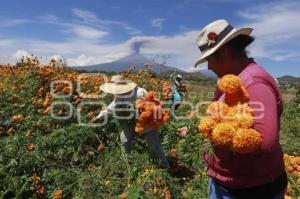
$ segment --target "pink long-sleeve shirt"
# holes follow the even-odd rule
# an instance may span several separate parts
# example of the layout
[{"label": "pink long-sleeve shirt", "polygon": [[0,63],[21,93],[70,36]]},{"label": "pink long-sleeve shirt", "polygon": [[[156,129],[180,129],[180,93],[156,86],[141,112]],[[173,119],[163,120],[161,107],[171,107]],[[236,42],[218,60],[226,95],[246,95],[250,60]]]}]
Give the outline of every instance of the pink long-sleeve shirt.
[{"label": "pink long-sleeve shirt", "polygon": [[[214,146],[214,155],[210,157],[206,152],[204,155],[205,161],[208,167],[207,174],[212,177],[225,186],[232,188],[247,188],[261,185],[272,181],[281,175],[284,171],[283,151],[279,143],[280,117],[282,110],[282,103],[281,94],[276,82],[273,77],[262,68],[252,61],[239,75],[242,81],[242,82],[249,94],[249,104],[254,110],[255,124],[254,128],[261,133],[263,141],[260,150],[253,154],[241,154],[235,153],[227,149],[221,148]],[[225,98],[218,90],[214,100],[221,100]]]}]

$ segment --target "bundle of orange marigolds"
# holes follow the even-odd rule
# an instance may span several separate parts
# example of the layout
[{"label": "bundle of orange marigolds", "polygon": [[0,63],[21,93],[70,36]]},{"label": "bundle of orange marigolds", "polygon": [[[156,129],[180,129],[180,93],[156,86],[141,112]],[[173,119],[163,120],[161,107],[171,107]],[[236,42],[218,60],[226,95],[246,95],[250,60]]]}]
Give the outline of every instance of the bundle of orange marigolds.
[{"label": "bundle of orange marigolds", "polygon": [[136,101],[136,107],[138,108],[139,114],[135,128],[136,133],[142,133],[145,129],[146,128],[159,129],[161,124],[168,121],[169,119],[169,114],[163,110],[161,102],[156,98],[155,92],[151,91],[144,96]]},{"label": "bundle of orange marigolds", "polygon": [[288,186],[286,192],[285,198],[292,198],[292,197],[294,190],[292,189],[300,186],[300,156],[284,154],[285,167],[288,174],[289,174],[289,178],[291,178],[295,179],[294,183],[292,184],[290,184],[291,180],[288,184]]},{"label": "bundle of orange marigolds", "polygon": [[207,116],[201,120],[198,126],[198,131],[211,140],[215,144],[226,147],[235,152],[243,154],[252,153],[259,149],[262,141],[261,134],[254,129],[253,127],[255,123],[253,116],[253,109],[248,105],[249,96],[239,77],[234,75],[227,75],[218,81],[218,88],[225,95],[224,101],[216,101],[210,104],[206,112]]},{"label": "bundle of orange marigolds", "polygon": [[172,97],[172,93],[171,86],[169,83],[165,82],[164,84],[163,82],[163,91],[162,95],[164,98],[165,99],[170,99]]}]

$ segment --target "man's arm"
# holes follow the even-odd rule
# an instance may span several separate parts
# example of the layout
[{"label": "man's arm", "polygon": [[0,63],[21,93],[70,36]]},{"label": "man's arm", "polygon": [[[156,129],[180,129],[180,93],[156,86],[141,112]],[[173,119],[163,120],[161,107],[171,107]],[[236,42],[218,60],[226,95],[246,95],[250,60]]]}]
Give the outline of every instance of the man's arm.
[{"label": "man's arm", "polygon": [[146,89],[138,87],[137,90],[137,98],[143,97],[143,96],[147,94],[147,93]]},{"label": "man's arm", "polygon": [[114,98],[113,102],[108,105],[106,109],[100,112],[92,121],[93,123],[99,120],[101,120],[105,117],[109,116],[109,115],[113,114],[113,112],[115,108],[115,100]]}]

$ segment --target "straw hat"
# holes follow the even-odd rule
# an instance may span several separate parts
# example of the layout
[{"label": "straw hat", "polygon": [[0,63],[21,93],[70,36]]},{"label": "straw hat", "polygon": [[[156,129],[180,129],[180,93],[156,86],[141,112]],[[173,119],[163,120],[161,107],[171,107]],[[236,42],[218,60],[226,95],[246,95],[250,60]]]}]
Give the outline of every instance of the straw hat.
[{"label": "straw hat", "polygon": [[223,20],[218,20],[211,23],[204,27],[200,32],[197,39],[197,43],[199,48],[201,52],[201,55],[197,62],[195,63],[194,68],[198,65],[207,61],[206,58],[210,55],[212,54],[225,44],[225,43],[239,35],[250,35],[253,29],[251,28],[242,28],[237,30],[232,26],[225,20],[221,19]]},{"label": "straw hat", "polygon": [[175,77],[182,80],[183,78],[181,74],[179,74]]},{"label": "straw hat", "polygon": [[116,95],[123,94],[127,93],[128,92],[133,90],[137,85],[137,84],[133,82],[129,82],[128,80],[124,79],[125,78],[121,75],[115,75],[111,77],[111,82],[107,83],[104,83],[104,84],[100,86],[100,90],[104,91],[104,92]]}]

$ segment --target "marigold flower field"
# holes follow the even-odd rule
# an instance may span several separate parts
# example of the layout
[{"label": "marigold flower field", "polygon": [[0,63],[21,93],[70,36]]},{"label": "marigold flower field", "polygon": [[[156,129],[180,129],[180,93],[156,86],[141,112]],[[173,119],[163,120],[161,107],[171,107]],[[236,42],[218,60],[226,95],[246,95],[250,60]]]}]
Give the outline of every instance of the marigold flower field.
[{"label": "marigold flower field", "polygon": [[[124,76],[149,91],[148,95],[136,102],[140,114],[137,120],[136,132],[141,132],[143,128],[151,127],[160,128],[161,142],[173,169],[167,170],[157,168],[157,161],[150,152],[148,147],[140,134],[134,141],[133,150],[130,154],[123,153],[120,146],[118,123],[114,120],[109,120],[105,126],[79,125],[89,123],[105,106],[99,102],[99,98],[107,104],[113,99],[111,95],[104,95],[98,88],[105,80],[104,76],[85,74],[66,68],[59,67],[52,63],[44,67],[37,64],[30,64],[18,67],[14,66],[0,66],[0,198],[51,198],[55,199],[68,198],[165,198],[206,198],[208,182],[202,157],[203,152],[211,149],[209,139],[228,147],[239,153],[250,153],[257,149],[261,141],[260,134],[253,129],[252,109],[247,105],[247,92],[234,77],[229,77],[222,82],[201,85],[197,82],[187,80],[187,94],[183,97],[194,104],[202,100],[209,100],[210,96],[204,95],[218,86],[225,94],[225,101],[212,103],[208,106],[202,107],[198,110],[191,110],[188,106],[182,105],[176,113],[181,116],[188,116],[184,119],[177,119],[164,108],[163,100],[169,99],[171,80],[162,76],[157,76],[148,70],[124,72]],[[285,198],[295,198],[300,197],[300,114],[296,98],[293,102],[284,105],[284,112],[282,116],[281,141],[285,154],[284,158],[289,178],[289,186]],[[162,113],[162,117],[157,119],[150,116],[154,110]],[[235,87],[225,81],[236,81]],[[195,116],[195,112],[203,114],[201,118]],[[228,120],[223,118],[224,114],[231,116]],[[198,95],[187,95],[195,90]],[[247,110],[240,114],[240,109]],[[237,105],[237,100],[243,103]]]}]

